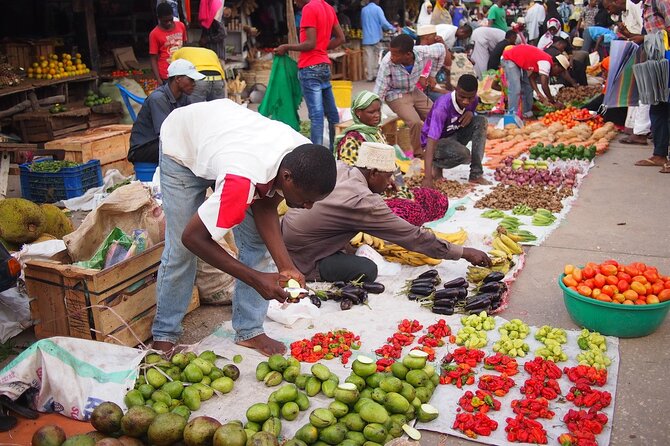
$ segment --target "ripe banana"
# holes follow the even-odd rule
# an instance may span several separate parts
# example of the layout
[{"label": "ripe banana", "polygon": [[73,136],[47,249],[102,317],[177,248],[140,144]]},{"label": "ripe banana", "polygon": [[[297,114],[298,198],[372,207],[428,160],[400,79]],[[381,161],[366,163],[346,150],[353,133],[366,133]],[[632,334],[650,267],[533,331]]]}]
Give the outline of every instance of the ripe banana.
[{"label": "ripe banana", "polygon": [[506,246],[515,254],[519,254],[523,253],[523,250],[521,246],[516,242],[510,238],[505,234],[501,234],[499,237],[500,239],[504,244]]},{"label": "ripe banana", "polygon": [[492,250],[487,253],[492,257],[507,258],[511,259],[511,254],[510,254],[505,251],[497,249]]},{"label": "ripe banana", "polygon": [[371,235],[364,233],[363,236],[363,242],[368,245],[371,245],[371,247],[374,243],[373,238]]},{"label": "ripe banana", "polygon": [[510,255],[514,254],[512,250],[501,240],[499,236],[493,239],[492,245],[494,249],[502,251]]},{"label": "ripe banana", "polygon": [[353,246],[357,247],[361,245],[363,242],[363,232],[359,232],[350,240],[350,244]]},{"label": "ripe banana", "polygon": [[452,233],[445,233],[433,230],[433,232],[437,238],[441,239],[453,244],[462,245],[467,241],[468,235],[467,231],[461,228],[459,231]]}]

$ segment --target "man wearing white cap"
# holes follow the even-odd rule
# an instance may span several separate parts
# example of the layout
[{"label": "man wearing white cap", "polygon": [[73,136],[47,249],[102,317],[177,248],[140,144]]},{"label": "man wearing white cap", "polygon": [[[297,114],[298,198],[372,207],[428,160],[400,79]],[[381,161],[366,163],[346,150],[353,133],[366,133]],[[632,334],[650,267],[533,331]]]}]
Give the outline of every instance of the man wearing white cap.
[{"label": "man wearing white cap", "polygon": [[160,128],[163,122],[170,113],[178,107],[182,107],[191,103],[189,96],[194,90],[196,81],[203,79],[204,75],[198,72],[192,63],[184,59],[177,59],[168,66],[168,81],[152,92],[145,100],[131,131],[128,160],[133,163],[137,162],[158,163],[159,159],[159,140]]},{"label": "man wearing white cap", "polygon": [[316,203],[308,212],[298,209],[289,209],[282,222],[283,238],[292,260],[307,280],[348,281],[364,276],[363,281],[374,281],[377,276],[377,267],[371,260],[348,253],[351,247],[348,241],[361,231],[434,258],[456,260],[463,258],[475,265],[489,265],[488,256],[483,252],[472,248],[462,247],[437,239],[432,232],[411,224],[394,214],[386,204],[380,193],[393,185],[393,173],[395,169],[395,151],[391,145],[365,142],[361,145],[354,167],[338,162],[337,182],[334,190],[326,199]]},{"label": "man wearing white cap", "polygon": [[[569,59],[563,55],[553,57],[533,45],[518,45],[503,52],[502,61],[502,66],[507,77],[508,91],[508,113],[516,115],[519,105],[519,99],[522,100],[523,117],[528,118],[532,117],[533,91],[537,94],[541,102],[550,104],[558,109],[564,106],[554,99],[549,88],[549,77],[559,75],[569,68]],[[537,82],[538,76],[542,87],[542,92],[538,87]]]}]

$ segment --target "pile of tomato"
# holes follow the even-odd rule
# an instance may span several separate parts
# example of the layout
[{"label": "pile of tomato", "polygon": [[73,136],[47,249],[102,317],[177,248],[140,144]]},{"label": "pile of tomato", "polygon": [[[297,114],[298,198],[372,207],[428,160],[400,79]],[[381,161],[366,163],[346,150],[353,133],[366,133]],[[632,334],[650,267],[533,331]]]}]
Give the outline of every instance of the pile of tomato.
[{"label": "pile of tomato", "polygon": [[571,129],[582,121],[590,127],[592,131],[604,126],[604,120],[601,115],[591,116],[590,111],[586,109],[578,109],[572,106],[569,106],[561,110],[557,110],[547,114],[542,119],[542,123],[547,126],[557,122],[562,124],[566,128]]},{"label": "pile of tomato", "polygon": [[125,77],[137,75],[142,75],[144,71],[140,70],[116,70],[112,72],[112,77],[117,78],[121,77]]},{"label": "pile of tomato", "polygon": [[565,286],[583,296],[593,298],[600,301],[628,305],[636,305],[655,304],[670,300],[670,276],[662,276],[655,267],[639,262],[623,265],[614,260],[608,260],[600,264],[590,262],[582,269],[569,264],[564,267],[564,276],[561,280]]},{"label": "pile of tomato", "polygon": [[347,364],[352,354],[352,350],[358,350],[361,344],[360,337],[349,331],[341,328],[340,330],[330,331],[326,333],[317,333],[310,339],[304,339],[293,342],[290,346],[291,355],[298,360],[302,362],[314,363],[322,359],[332,359],[340,356],[342,364]]}]

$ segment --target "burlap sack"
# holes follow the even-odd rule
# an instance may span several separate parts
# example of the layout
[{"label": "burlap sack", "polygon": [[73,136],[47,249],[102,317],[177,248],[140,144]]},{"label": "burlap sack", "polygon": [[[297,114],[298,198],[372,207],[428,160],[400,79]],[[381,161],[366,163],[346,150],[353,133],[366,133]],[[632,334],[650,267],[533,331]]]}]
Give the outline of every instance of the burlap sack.
[{"label": "burlap sack", "polygon": [[[198,258],[196,279],[195,283],[199,292],[200,303],[211,305],[231,305],[236,279],[228,274],[221,271]],[[237,258],[238,252],[234,239],[233,232],[229,231],[226,235],[219,243],[231,256]]]},{"label": "burlap sack", "polygon": [[63,237],[69,254],[73,262],[90,259],[101,244],[114,228],[118,227],[128,234],[137,229],[143,229],[147,231],[152,245],[159,243],[164,240],[165,232],[165,218],[161,207],[151,196],[150,190],[137,181],[116,189],[104,200],[102,204],[87,215],[79,227],[73,232]]}]

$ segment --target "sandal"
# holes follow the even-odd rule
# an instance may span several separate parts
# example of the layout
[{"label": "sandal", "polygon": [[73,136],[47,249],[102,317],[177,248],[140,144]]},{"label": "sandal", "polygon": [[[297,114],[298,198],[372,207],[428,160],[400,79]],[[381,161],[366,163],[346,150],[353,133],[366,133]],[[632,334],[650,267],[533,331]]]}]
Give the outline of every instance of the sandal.
[{"label": "sandal", "polygon": [[663,161],[655,162],[654,160],[650,159],[645,159],[635,162],[635,166],[656,167],[663,167],[665,163]]},{"label": "sandal", "polygon": [[665,162],[662,168],[659,172],[662,173],[670,173],[670,162]]},{"label": "sandal", "polygon": [[[629,145],[647,145],[647,140],[646,136],[630,135],[626,137],[625,137],[620,140],[621,143]],[[639,137],[643,138],[643,140],[641,141],[634,138]]]}]

